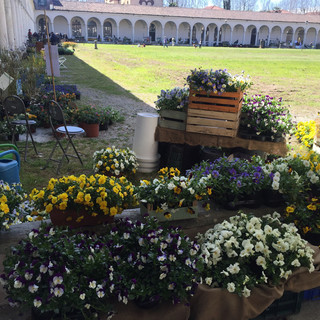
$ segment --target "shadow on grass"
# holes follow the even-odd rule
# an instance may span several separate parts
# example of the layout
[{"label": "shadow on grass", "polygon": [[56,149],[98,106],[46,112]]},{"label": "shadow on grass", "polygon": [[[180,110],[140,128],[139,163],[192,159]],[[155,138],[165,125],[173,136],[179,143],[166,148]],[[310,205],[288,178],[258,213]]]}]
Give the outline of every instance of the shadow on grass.
[{"label": "shadow on grass", "polygon": [[73,55],[67,57],[67,63],[66,61],[67,69],[62,69],[60,81],[66,83],[66,79],[69,84],[74,84],[82,86],[89,88],[100,90],[107,94],[122,96],[137,101],[146,107],[154,108],[151,107],[128,90],[121,86],[105,75],[98,70],[92,67],[82,60],[77,57]]}]

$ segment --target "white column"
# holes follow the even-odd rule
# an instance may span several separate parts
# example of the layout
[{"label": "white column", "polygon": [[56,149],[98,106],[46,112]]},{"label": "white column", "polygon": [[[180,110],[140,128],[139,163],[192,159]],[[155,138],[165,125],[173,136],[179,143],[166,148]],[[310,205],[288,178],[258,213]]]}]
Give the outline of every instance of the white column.
[{"label": "white column", "polygon": [[88,23],[84,22],[84,26],[85,30],[84,35],[86,41],[88,41],[88,31],[87,24]]},{"label": "white column", "polygon": [[246,33],[246,29],[244,28],[243,36],[242,45],[245,45],[245,39]]},{"label": "white column", "polygon": [[133,23],[132,25],[132,43],[134,43],[135,39],[134,25]]},{"label": "white column", "polygon": [[232,28],[230,27],[231,30],[230,35],[230,45],[232,45],[233,40],[233,36],[234,28]]},{"label": "white column", "polygon": [[178,44],[179,34],[179,26],[176,26],[176,33],[175,44],[177,45]]},{"label": "white column", "polygon": [[4,1],[5,7],[5,13],[6,21],[8,36],[9,49],[14,49],[14,32],[13,21],[11,4],[10,0],[6,0]]},{"label": "white column", "polygon": [[104,28],[103,27],[103,23],[101,23],[101,32],[100,36],[102,43],[104,40],[104,33],[103,35]]},{"label": "white column", "polygon": [[190,24],[190,34],[189,45],[192,45],[193,29],[193,25]]},{"label": "white column", "polygon": [[[0,21],[0,49],[7,49],[8,47],[8,38],[6,20],[3,18],[1,18]],[[5,11],[4,1],[0,1],[0,17],[4,17],[6,16]]]},{"label": "white column", "polygon": [[119,31],[120,33],[119,27],[119,23],[117,23],[116,28],[117,39],[118,37],[119,39]]},{"label": "white column", "polygon": [[69,39],[73,37],[72,34],[72,25],[70,21],[68,24],[68,34],[67,34]]}]

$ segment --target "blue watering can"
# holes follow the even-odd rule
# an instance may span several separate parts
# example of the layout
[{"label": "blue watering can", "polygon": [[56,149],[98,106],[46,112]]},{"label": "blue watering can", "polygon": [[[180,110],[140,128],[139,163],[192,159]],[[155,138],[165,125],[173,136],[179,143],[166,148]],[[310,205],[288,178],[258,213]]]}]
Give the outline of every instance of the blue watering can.
[{"label": "blue watering can", "polygon": [[[20,179],[19,175],[20,169],[20,157],[19,153],[15,150],[8,150],[1,153],[0,154],[0,180],[2,180],[8,183],[9,184],[20,183]],[[15,155],[15,159],[11,159],[5,157],[12,154]]]}]

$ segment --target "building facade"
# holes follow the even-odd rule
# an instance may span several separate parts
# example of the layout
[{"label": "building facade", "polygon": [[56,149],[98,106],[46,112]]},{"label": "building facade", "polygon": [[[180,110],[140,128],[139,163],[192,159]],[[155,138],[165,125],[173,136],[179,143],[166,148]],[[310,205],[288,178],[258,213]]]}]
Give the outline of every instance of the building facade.
[{"label": "building facade", "polygon": [[[197,9],[170,7],[164,7],[148,4],[142,1],[140,5],[123,5],[94,2],[60,1],[61,5],[55,6],[47,13],[50,31],[57,33],[65,34],[70,38],[81,38],[87,41],[99,38],[106,41],[113,38],[121,39],[125,38],[130,39],[132,43],[142,42],[146,40],[153,42],[160,42],[165,38],[174,38],[178,43],[190,44],[201,41],[210,46],[223,43],[256,46],[263,40],[267,44],[276,44],[290,45],[298,42],[301,46],[320,43],[320,14],[298,14],[275,12],[230,11],[215,7],[209,7],[202,9]],[[36,10],[36,20],[38,29],[43,31],[44,19],[43,12]]]},{"label": "building facade", "polygon": [[288,46],[297,43],[301,46],[320,43],[320,14],[296,14],[280,12],[258,12],[225,10],[217,7],[209,7],[202,9],[167,7],[162,7],[162,0],[71,0],[67,1],[57,0],[0,0],[0,48],[7,48],[12,49],[20,47],[26,42],[28,29],[41,33],[45,33],[47,25],[50,32],[66,35],[70,39],[88,41],[98,39],[106,41],[129,39],[133,44],[145,41],[152,43],[161,43],[164,38],[170,39],[174,38],[176,43],[188,45],[202,41],[202,45],[217,45],[222,44],[231,45],[235,44],[257,46],[262,39],[266,45],[279,45]]}]

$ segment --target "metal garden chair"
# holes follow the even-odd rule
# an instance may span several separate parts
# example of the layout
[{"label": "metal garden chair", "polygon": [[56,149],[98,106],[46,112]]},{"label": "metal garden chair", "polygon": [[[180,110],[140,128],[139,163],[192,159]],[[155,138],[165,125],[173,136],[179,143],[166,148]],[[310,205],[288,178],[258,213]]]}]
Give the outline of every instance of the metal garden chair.
[{"label": "metal garden chair", "polygon": [[[83,166],[83,163],[79,153],[76,148],[72,140],[74,136],[82,134],[85,132],[83,129],[77,126],[71,126],[67,125],[64,116],[63,111],[60,105],[56,101],[52,100],[48,102],[47,108],[49,119],[50,125],[54,136],[56,140],[56,143],[53,148],[50,154],[46,164],[43,169],[47,168],[50,161],[58,162],[57,173],[59,173],[62,163],[65,158],[69,163],[69,157],[79,158],[78,159]],[[54,159],[53,156],[55,151],[58,146],[61,150],[63,154],[60,159]],[[71,145],[75,154],[69,154],[68,150]],[[61,140],[66,138],[67,142],[65,148],[63,145]]]},{"label": "metal garden chair", "polygon": [[[3,103],[3,107],[10,132],[12,136],[12,143],[17,145],[15,137],[15,130],[17,126],[26,126],[26,138],[25,145],[24,160],[26,161],[27,156],[28,144],[29,136],[30,136],[33,146],[35,153],[39,156],[32,134],[31,130],[30,125],[35,125],[37,121],[28,119],[28,115],[27,115],[24,101],[20,97],[13,95],[14,96],[9,96],[4,99]],[[16,115],[22,115],[23,119],[12,119],[12,116]]]}]

